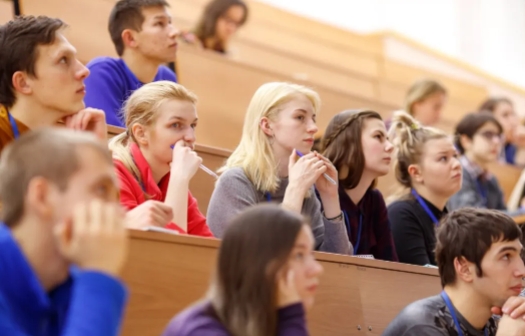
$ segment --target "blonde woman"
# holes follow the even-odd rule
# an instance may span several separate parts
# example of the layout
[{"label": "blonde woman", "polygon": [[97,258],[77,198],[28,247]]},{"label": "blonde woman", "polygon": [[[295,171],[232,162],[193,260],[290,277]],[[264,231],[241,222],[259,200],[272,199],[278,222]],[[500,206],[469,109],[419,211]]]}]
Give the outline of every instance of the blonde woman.
[{"label": "blonde woman", "polygon": [[149,226],[165,227],[183,233],[204,236],[212,236],[204,217],[198,208],[197,202],[189,190],[189,182],[198,169],[202,160],[193,150],[195,139],[195,129],[197,125],[196,96],[181,85],[168,81],[160,81],[147,84],[132,93],[123,108],[125,123],[128,130],[112,139],[109,146],[113,154],[116,172],[120,182],[120,202],[128,211],[129,221],[134,229]]},{"label": "blonde woman", "polygon": [[[301,213],[311,220],[317,250],[335,253],[352,254],[352,247],[348,239],[339,202],[337,183],[333,184],[329,180],[338,181],[337,172],[330,161],[315,152],[311,152],[315,134],[318,130],[315,119],[320,107],[320,99],[317,93],[300,85],[276,82],[265,84],[258,89],[250,102],[245,118],[241,142],[221,169],[222,174],[211,197],[207,215],[210,228],[216,237],[222,237],[228,224],[234,216],[246,208],[262,202],[279,202],[285,208]],[[314,184],[320,197],[325,212],[321,212],[321,205],[314,193]]]},{"label": "blonde woman", "polygon": [[[414,82],[408,90],[402,110],[403,110],[412,116],[423,125],[428,126],[435,125],[440,119],[441,114],[447,99],[447,91],[445,87],[437,81],[428,79],[425,79]],[[387,128],[389,128],[391,121],[387,121]]]},{"label": "blonde woman", "polygon": [[395,113],[389,135],[395,146],[397,161],[395,167],[396,180],[404,187],[404,192],[393,203],[388,206],[388,215],[399,261],[405,263],[420,265],[431,264],[436,265],[434,251],[436,242],[435,229],[439,224],[440,218],[447,213],[446,205],[451,196],[461,189],[462,181],[462,170],[452,138],[442,131],[431,127],[423,126],[407,113],[401,111]]}]

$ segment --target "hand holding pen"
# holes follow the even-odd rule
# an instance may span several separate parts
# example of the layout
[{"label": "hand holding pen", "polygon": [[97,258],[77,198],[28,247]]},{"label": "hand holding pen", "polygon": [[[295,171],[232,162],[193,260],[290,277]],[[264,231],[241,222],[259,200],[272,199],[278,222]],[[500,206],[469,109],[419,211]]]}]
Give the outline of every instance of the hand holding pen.
[{"label": "hand holding pen", "polygon": [[[199,168],[201,169],[208,174],[216,178],[217,180],[218,176],[216,173],[213,172],[213,171],[202,164],[202,159],[199,157],[198,157],[196,153],[188,147],[186,147],[190,151],[194,154],[192,155],[196,157],[200,160],[199,163]],[[181,140],[175,144],[170,146],[175,151],[175,146],[177,146],[180,142],[180,146],[182,147],[185,147],[185,146],[184,141]],[[175,152],[174,154],[175,157]]]},{"label": "hand holding pen", "polygon": [[[326,173],[323,173],[324,178],[332,184],[335,185],[337,185],[337,182],[333,179]],[[301,151],[295,150],[297,154],[299,157],[303,157],[305,155],[300,152]]]}]

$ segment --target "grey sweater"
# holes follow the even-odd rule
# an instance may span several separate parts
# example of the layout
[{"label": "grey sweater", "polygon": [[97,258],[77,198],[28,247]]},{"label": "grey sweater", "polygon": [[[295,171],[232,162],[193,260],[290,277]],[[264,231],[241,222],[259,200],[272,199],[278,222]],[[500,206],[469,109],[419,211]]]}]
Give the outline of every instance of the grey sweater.
[{"label": "grey sweater", "polygon": [[[221,175],[214,190],[209,203],[207,215],[207,222],[214,235],[218,238],[222,238],[229,222],[238,214],[248,207],[263,202],[267,202],[267,198],[263,192],[257,190],[248,178],[242,169],[237,167],[229,169]],[[321,212],[319,200],[315,197],[314,188],[312,187],[311,197],[305,198],[302,209],[302,214],[310,219],[315,240],[316,250],[334,253],[351,255],[353,251],[352,245],[349,241],[345,226],[343,221],[335,222],[331,222],[324,217]],[[271,195],[271,202],[282,203],[288,183],[288,178],[281,180],[280,184],[277,191]]]}]

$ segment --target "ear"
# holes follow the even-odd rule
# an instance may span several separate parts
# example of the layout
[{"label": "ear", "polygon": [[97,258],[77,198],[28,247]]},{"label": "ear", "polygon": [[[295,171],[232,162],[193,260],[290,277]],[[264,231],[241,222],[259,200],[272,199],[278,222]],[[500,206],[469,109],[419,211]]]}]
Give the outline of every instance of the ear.
[{"label": "ear", "polygon": [[274,135],[269,119],[266,117],[262,117],[260,123],[260,127],[265,134],[270,137],[271,137]]},{"label": "ear", "polygon": [[16,91],[22,94],[27,95],[32,94],[31,81],[28,75],[24,72],[20,71],[17,71],[13,74],[12,79],[12,83],[15,90]]},{"label": "ear", "polygon": [[464,150],[466,151],[470,149],[472,145],[473,141],[468,136],[464,135],[460,135],[459,140]]},{"label": "ear", "polygon": [[147,145],[149,141],[149,135],[146,129],[143,125],[136,123],[131,126],[131,130],[130,130],[136,142],[140,145]]},{"label": "ear", "polygon": [[135,48],[139,45],[138,44],[136,33],[134,30],[128,29],[124,29],[121,34],[121,37],[123,41],[124,46],[127,47],[131,48]]},{"label": "ear", "polygon": [[417,164],[412,164],[408,166],[408,172],[413,182],[414,181],[419,183],[423,183],[423,177],[421,173],[421,169],[419,165]]},{"label": "ear", "polygon": [[470,283],[472,282],[477,275],[476,274],[476,266],[472,263],[468,261],[463,257],[459,257],[461,258],[455,258],[454,261],[454,267],[456,274],[456,279],[460,279],[465,282]]},{"label": "ear", "polygon": [[55,204],[57,204],[57,190],[49,181],[42,177],[35,177],[29,182],[25,199],[25,211],[30,211],[35,213],[40,219],[49,220],[53,218]]}]

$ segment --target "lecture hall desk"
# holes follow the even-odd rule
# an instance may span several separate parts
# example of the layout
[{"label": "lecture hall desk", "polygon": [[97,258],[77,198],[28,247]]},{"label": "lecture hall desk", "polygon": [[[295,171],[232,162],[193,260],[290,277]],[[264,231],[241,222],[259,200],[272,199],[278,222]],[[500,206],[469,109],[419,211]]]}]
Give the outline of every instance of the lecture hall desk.
[{"label": "lecture hall desk", "polygon": [[[323,265],[324,271],[318,291],[314,309],[309,313],[308,320],[311,335],[325,336],[340,335],[379,335],[402,308],[411,302],[440,292],[440,283],[437,270],[422,267],[323,253],[316,253],[316,257]],[[186,307],[205,295],[215,263],[219,240],[213,239],[131,230],[131,242],[129,259],[123,275],[131,294],[122,332],[122,336],[158,336],[172,317]]]}]

